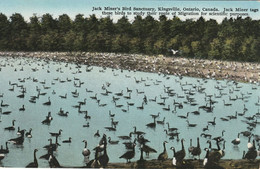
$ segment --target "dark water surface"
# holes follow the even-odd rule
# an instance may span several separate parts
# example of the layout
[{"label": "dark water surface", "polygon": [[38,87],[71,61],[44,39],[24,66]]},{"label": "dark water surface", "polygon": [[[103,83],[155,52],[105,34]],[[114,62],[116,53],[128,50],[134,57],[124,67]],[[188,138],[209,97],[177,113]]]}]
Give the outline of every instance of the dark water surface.
[{"label": "dark water surface", "polygon": [[[163,132],[167,127],[166,122],[170,123],[170,127],[178,127],[179,139],[184,138],[186,153],[192,138],[193,146],[197,144],[196,138],[200,137],[200,144],[202,148],[208,147],[207,138],[201,137],[202,129],[208,125],[209,131],[203,132],[214,137],[221,136],[222,131],[226,130],[223,137],[226,141],[224,159],[240,159],[247,148],[248,137],[240,135],[241,143],[237,146],[233,146],[231,141],[236,138],[238,133],[244,131],[250,131],[254,134],[259,134],[259,103],[260,89],[259,85],[236,83],[229,81],[218,81],[210,79],[205,80],[196,78],[171,76],[167,76],[150,73],[104,69],[100,67],[89,67],[85,65],[78,66],[72,63],[65,63],[24,58],[17,58],[1,57],[0,86],[0,94],[4,94],[0,99],[9,107],[2,107],[2,111],[13,111],[8,115],[1,114],[0,131],[0,145],[4,145],[7,140],[18,137],[17,132],[17,126],[28,131],[32,127],[32,138],[25,138],[23,145],[8,144],[10,151],[0,163],[0,166],[23,167],[33,161],[33,152],[36,147],[40,151],[36,153],[37,158],[47,153],[43,146],[48,145],[50,137],[55,143],[55,137],[51,137],[49,132],[57,132],[62,129],[62,133],[58,140],[61,145],[54,154],[61,164],[65,166],[84,166],[84,159],[82,153],[84,146],[83,140],[88,140],[88,147],[91,151],[90,159],[95,158],[93,148],[98,145],[101,138],[104,133],[113,140],[119,140],[119,144],[114,145],[108,144],[107,151],[111,162],[126,162],[119,158],[126,150],[122,140],[118,136],[127,135],[134,130],[134,125],[138,130],[147,133],[143,136],[151,142],[146,144],[155,149],[158,153],[151,153],[148,159],[156,159],[163,150],[163,142],[168,140],[167,149],[170,158],[172,154],[170,147],[174,146],[176,150],[181,150],[181,141],[176,138],[172,139]],[[157,124],[155,128],[147,128],[145,125],[154,121],[150,114],[157,114],[161,112],[156,121],[165,119],[165,125]],[[83,101],[86,97],[86,104],[81,106],[81,110],[87,110],[91,119],[84,119],[84,113],[79,113],[77,108],[71,107],[79,101]],[[119,122],[115,131],[108,131],[103,127],[111,127],[111,118],[109,114],[109,110],[115,115],[114,120]],[[204,105],[209,106],[210,94],[212,100],[216,101],[212,112],[207,112],[197,107]],[[41,123],[49,112],[52,113],[53,120],[49,126]],[[37,96],[37,87],[41,93],[46,93],[38,98],[35,103],[28,102],[32,96]],[[49,167],[47,160],[37,159],[40,167]],[[63,117],[58,115],[60,108],[69,112],[68,117]],[[199,111],[200,115],[189,114],[186,120],[177,116],[185,116],[187,112]],[[25,98],[18,98],[22,89],[19,85],[23,85],[26,90]],[[139,159],[140,155],[139,144],[137,143],[134,161]],[[16,120],[14,131],[3,130],[12,124],[12,120]],[[183,108],[177,107],[174,112],[174,102],[182,103]],[[148,101],[142,109],[138,109],[142,104],[145,95]],[[209,125],[207,121],[212,121],[216,116],[216,125]],[[187,120],[198,126],[194,127],[188,127]],[[123,107],[116,107],[112,97],[120,98],[115,104]],[[48,101],[49,96],[51,101],[50,107],[42,104]],[[72,94],[76,89],[80,96],[75,98]],[[67,140],[70,136],[72,140],[71,144],[61,142]],[[130,94],[126,89],[132,90],[130,99],[124,98]],[[100,104],[94,99],[90,99],[97,94]],[[93,137],[98,129],[101,137]],[[105,96],[100,93],[106,93],[105,89],[112,92]],[[228,116],[234,116],[238,112],[238,116],[231,120]],[[228,106],[223,104],[223,100],[233,105]],[[67,94],[67,98],[63,99],[58,96]],[[163,106],[157,103],[163,103],[162,97],[166,97]],[[25,104],[25,111],[18,110]],[[201,158],[205,157],[205,151],[202,150]],[[248,120],[244,117],[252,117],[254,114],[253,120]],[[212,140],[212,146],[216,148],[215,140]],[[123,96],[114,95],[123,91]],[[185,158],[192,158],[187,152]],[[88,122],[91,127],[83,127]],[[127,102],[135,104],[128,107]],[[132,135],[132,142],[136,136],[136,135]],[[156,102],[150,101],[156,97]],[[221,120],[222,117],[229,121]],[[79,88],[79,82],[83,82]],[[18,85],[10,85],[16,82]],[[94,92],[86,92],[86,89]],[[136,90],[143,92],[138,94]],[[187,98],[192,99],[190,103]],[[240,116],[244,110],[245,114]],[[167,110],[169,104],[170,111]]]}]

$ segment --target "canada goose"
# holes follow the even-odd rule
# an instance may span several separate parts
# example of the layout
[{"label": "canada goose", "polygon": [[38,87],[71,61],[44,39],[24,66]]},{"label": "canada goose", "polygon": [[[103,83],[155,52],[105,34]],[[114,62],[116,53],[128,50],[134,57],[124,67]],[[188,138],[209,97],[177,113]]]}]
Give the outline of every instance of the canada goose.
[{"label": "canada goose", "polygon": [[100,100],[97,100],[98,104],[99,107],[103,107],[107,105],[108,104],[100,104]]},{"label": "canada goose", "polygon": [[156,126],[156,121],[155,120],[156,118],[154,116],[154,122],[152,122],[145,125],[150,128],[155,128]]},{"label": "canada goose", "polygon": [[14,128],[15,122],[17,120],[13,120],[12,122],[12,126],[3,128],[6,130],[10,130],[8,131],[12,130],[15,130],[15,126]]},{"label": "canada goose", "polygon": [[165,123],[168,125],[168,130],[169,132],[178,130],[178,128],[170,128],[169,122]]},{"label": "canada goose", "polygon": [[86,167],[89,168],[100,168],[101,166],[100,161],[99,163],[98,158],[99,152],[98,154],[98,149],[95,149],[95,158],[92,160],[88,162]]},{"label": "canada goose", "polygon": [[123,91],[122,89],[120,93],[115,93],[116,96],[123,96]]},{"label": "canada goose", "polygon": [[112,142],[111,137],[108,137],[108,143],[113,144],[118,144],[119,142],[119,140],[113,141]]},{"label": "canada goose", "polygon": [[144,143],[143,142],[142,147],[143,151],[147,154],[145,155],[149,157],[149,154],[152,153],[157,153],[157,151]]},{"label": "canada goose", "polygon": [[171,137],[174,137],[180,134],[180,133],[177,132],[169,133],[168,132],[165,128],[164,130],[166,134],[167,135]]},{"label": "canada goose", "polygon": [[126,159],[126,162],[129,163],[130,163],[130,161],[135,155],[135,148],[136,144],[133,144],[133,149],[130,151],[128,151],[118,158],[122,158]]},{"label": "canada goose", "polygon": [[5,158],[5,155],[4,154],[0,154],[0,161]]},{"label": "canada goose", "polygon": [[190,147],[188,149],[189,153],[191,154],[193,150],[193,149],[196,147],[192,146],[192,139],[190,139]]},{"label": "canada goose", "polygon": [[23,104],[21,108],[19,108],[19,111],[25,111],[25,106]]},{"label": "canada goose", "polygon": [[142,131],[137,131],[136,128],[136,126],[132,127],[134,128],[134,132],[131,134],[134,134],[141,135],[146,133]]},{"label": "canada goose", "polygon": [[217,169],[224,169],[224,168],[218,165],[217,164],[216,162],[219,156],[218,157],[218,153],[212,152],[214,153],[210,152],[208,148],[203,149],[206,151],[206,155],[203,161],[203,164],[204,168],[209,169],[214,169],[212,168]]},{"label": "canada goose", "polygon": [[165,141],[164,140],[163,145],[164,149],[162,153],[160,153],[157,159],[161,161],[164,161],[168,159],[168,154],[166,148],[166,144],[169,142]]},{"label": "canada goose", "polygon": [[223,100],[224,106],[231,106],[233,104],[229,103],[225,103],[225,100]]},{"label": "canada goose", "polygon": [[61,167],[58,161],[54,155],[53,156],[53,151],[51,151],[50,155],[48,160],[50,168],[61,168]]},{"label": "canada goose", "polygon": [[4,111],[3,113],[2,108],[0,108],[0,113],[4,115],[8,115],[12,113],[12,111]]},{"label": "canada goose", "polygon": [[168,105],[168,108],[161,108],[165,111],[170,111],[170,105]]},{"label": "canada goose", "polygon": [[200,158],[201,150],[199,141],[199,137],[197,137],[197,147],[194,147],[194,148],[191,153],[193,156],[199,156],[199,160]]},{"label": "canada goose", "polygon": [[188,127],[196,127],[197,125],[198,124],[189,123],[189,120],[186,120],[186,121],[188,125]]},{"label": "canada goose", "polygon": [[97,100],[97,94],[94,95],[96,96],[91,96],[90,98],[94,100]]},{"label": "canada goose", "polygon": [[97,131],[94,135],[94,137],[100,137],[99,130],[97,130]]},{"label": "canada goose", "polygon": [[208,121],[208,124],[212,125],[216,125],[216,121],[215,123],[216,117],[214,117],[213,121]]},{"label": "canada goose", "polygon": [[109,115],[110,117],[114,117],[115,115],[116,114],[112,114],[110,109],[109,111]]},{"label": "canada goose", "polygon": [[109,161],[109,158],[107,154],[107,143],[105,139],[104,144],[104,150],[103,154],[98,157],[98,160],[101,166],[105,168],[107,165]]},{"label": "canada goose", "polygon": [[227,116],[230,120],[233,119],[237,119],[237,114],[238,116],[237,110],[235,113],[235,117],[234,115],[228,116]]},{"label": "canada goose", "polygon": [[159,111],[157,114],[151,114],[149,115],[153,117],[151,118],[155,118],[159,117],[160,113]]},{"label": "canada goose", "polygon": [[165,121],[165,116],[162,121],[157,120],[157,124],[161,124],[164,125]]},{"label": "canada goose", "polygon": [[2,145],[1,147],[0,152],[0,154],[5,154],[9,153],[8,143],[10,142],[6,142],[5,145],[6,143],[6,148],[4,150]]},{"label": "canada goose", "polygon": [[109,131],[116,131],[116,128],[112,126],[113,127],[103,127]]},{"label": "canada goose", "polygon": [[8,107],[10,105],[8,104],[4,104],[4,102],[5,101],[1,100],[1,107]]},{"label": "canada goose", "polygon": [[143,157],[143,149],[142,144],[139,149],[140,149],[140,158],[137,162],[138,166],[137,168],[145,168],[145,165],[144,167],[145,164],[144,165],[145,162],[144,158]]},{"label": "canada goose", "polygon": [[237,145],[240,144],[240,137],[239,139],[240,133],[238,133],[237,138],[231,141],[231,142],[233,145]]},{"label": "canada goose", "polygon": [[25,130],[21,130],[20,133],[21,131],[21,136],[17,137],[18,138],[9,139],[8,142],[12,142],[14,144],[19,145],[23,144],[24,140],[24,134]]},{"label": "canada goose", "polygon": [[115,101],[114,104],[115,102],[115,107],[121,108],[122,107],[124,106],[121,104],[118,105]]},{"label": "canada goose", "polygon": [[125,140],[131,140],[131,137],[133,133],[131,132],[130,131],[129,136],[118,136],[120,139]]},{"label": "canada goose", "polygon": [[174,167],[175,165],[176,167],[177,163],[175,155],[175,148],[173,147],[169,148],[173,151],[173,156],[172,163]]},{"label": "canada goose", "polygon": [[43,104],[43,105],[50,106],[51,104],[50,97],[48,97],[48,101],[44,103]]},{"label": "canada goose", "polygon": [[82,126],[85,127],[89,127],[90,126],[88,121],[87,123]]},{"label": "canada goose", "polygon": [[66,99],[67,97],[67,93],[63,96],[64,95],[60,95],[58,96],[62,99]]},{"label": "canada goose", "polygon": [[154,102],[156,102],[157,97],[156,95],[154,99],[149,99],[149,101]]},{"label": "canada goose", "polygon": [[62,131],[62,129],[60,129],[58,133],[49,132],[49,134],[52,136],[56,136],[54,137],[59,136],[60,136]]},{"label": "canada goose", "polygon": [[26,167],[27,168],[38,168],[38,162],[36,157],[36,153],[38,150],[39,149],[35,149],[34,152],[34,162],[29,163]]},{"label": "canada goose", "polygon": [[83,101],[78,101],[78,104],[81,105],[86,105],[86,101],[87,99],[85,97]]},{"label": "canada goose", "polygon": [[183,119],[187,119],[189,115],[190,112],[187,112],[186,116],[180,115],[178,117]]},{"label": "canada goose", "polygon": [[82,143],[83,141],[85,145],[84,146],[84,150],[83,148],[82,154],[85,158],[89,158],[89,157],[91,153],[89,149],[87,149],[87,140],[83,140]]},{"label": "canada goose", "polygon": [[255,160],[258,154],[258,153],[255,146],[255,140],[253,140],[253,144],[252,148],[248,149],[247,153],[245,154],[244,158],[250,160]]},{"label": "canada goose", "polygon": [[29,132],[26,132],[25,135],[26,137],[31,138],[32,138],[31,131],[32,133],[32,128],[30,128]]},{"label": "canada goose", "polygon": [[49,145],[45,145],[43,148],[53,151],[56,151],[59,145],[60,146],[59,142],[58,144],[58,136],[56,136],[56,140],[55,143],[52,143],[52,139],[51,138],[47,140],[51,142],[50,143]]},{"label": "canada goose", "polygon": [[71,143],[72,138],[70,136],[68,140],[63,140],[62,143]]},{"label": "canada goose", "polygon": [[126,99],[131,99],[131,94],[130,92],[128,96],[122,96]]},{"label": "canada goose", "polygon": [[51,115],[51,112],[48,112],[48,114],[45,119],[45,120],[42,121],[42,124],[47,124],[48,126],[53,119]]},{"label": "canada goose", "polygon": [[111,125],[113,126],[117,126],[119,122],[120,121],[114,121],[114,118],[111,118]]},{"label": "canada goose", "polygon": [[217,141],[218,140],[223,141],[224,140],[223,135],[224,137],[225,130],[222,130],[222,135],[217,137],[214,137],[213,140]]},{"label": "canada goose", "polygon": [[142,110],[144,109],[144,102],[142,102],[142,105],[136,108]]},{"label": "canada goose", "polygon": [[185,159],[186,152],[185,154],[184,141],[186,140],[182,139],[181,138],[182,149],[179,151],[175,152],[176,163],[177,162],[178,162],[182,164],[183,162],[184,157]]}]

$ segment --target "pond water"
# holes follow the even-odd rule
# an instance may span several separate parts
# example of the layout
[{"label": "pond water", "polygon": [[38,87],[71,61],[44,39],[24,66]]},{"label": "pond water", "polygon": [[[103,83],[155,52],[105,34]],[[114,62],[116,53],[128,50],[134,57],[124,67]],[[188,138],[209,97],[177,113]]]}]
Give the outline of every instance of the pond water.
[{"label": "pond water", "polygon": [[[84,159],[82,152],[84,145],[83,140],[88,140],[88,147],[91,151],[90,159],[94,158],[95,151],[91,149],[97,146],[104,133],[113,140],[119,140],[118,144],[113,145],[108,143],[107,150],[110,162],[125,162],[125,159],[118,158],[127,151],[122,141],[118,136],[127,135],[134,130],[134,125],[138,130],[147,133],[143,136],[150,141],[146,144],[155,149],[158,153],[152,153],[145,159],[156,159],[163,150],[163,141],[169,141],[166,146],[169,157],[173,157],[170,147],[174,146],[177,151],[181,149],[181,141],[176,138],[172,139],[163,131],[168,128],[166,122],[170,123],[170,127],[178,127],[179,139],[185,138],[184,144],[186,151],[186,158],[193,158],[187,153],[191,138],[193,146],[197,145],[196,138],[200,137],[200,144],[202,149],[209,146],[206,142],[209,138],[202,137],[201,133],[211,134],[213,138],[221,135],[223,130],[226,130],[223,137],[226,141],[225,146],[225,159],[241,159],[244,150],[247,151],[248,137],[240,135],[241,143],[236,147],[230,142],[236,138],[238,133],[244,131],[249,131],[254,134],[259,134],[259,103],[260,89],[259,85],[236,83],[229,81],[219,81],[211,79],[202,79],[186,77],[181,77],[123,70],[104,69],[100,67],[89,67],[85,65],[77,65],[73,63],[46,61],[39,59],[20,58],[0,57],[0,87],[0,94],[4,104],[9,104],[9,107],[2,107],[2,111],[12,111],[9,115],[1,114],[0,131],[0,145],[4,145],[7,140],[18,137],[17,132],[17,126],[28,131],[32,127],[32,138],[25,137],[23,145],[8,144],[10,151],[0,163],[0,166],[23,167],[33,161],[33,149],[38,148],[37,156],[39,167],[49,167],[48,161],[38,158],[48,152],[42,147],[49,144],[49,137],[55,142],[55,137],[51,137],[50,132],[57,132],[62,129],[61,136],[57,139],[60,145],[54,154],[62,166],[84,166]],[[81,110],[87,110],[92,119],[84,119],[84,113],[80,113],[73,106],[78,105],[78,101],[84,101],[86,98],[86,104],[81,106]],[[154,121],[151,114],[155,115],[161,112],[156,121],[165,119],[165,124],[156,124],[156,128],[149,128],[145,125]],[[209,106],[209,97],[216,102],[211,113],[197,107],[205,105]],[[114,121],[119,121],[115,131],[109,131],[103,127],[111,127],[111,119],[109,111],[114,115]],[[46,117],[49,111],[53,118],[49,126],[41,123]],[[140,144],[137,143],[135,156],[132,161],[140,159]],[[37,96],[38,90],[44,94],[39,96],[35,103],[28,102],[32,96]],[[3,128],[13,125],[11,120],[15,120],[15,131],[8,131]],[[199,115],[190,113],[186,120],[179,117],[193,111],[199,111]],[[69,113],[67,117],[59,116],[60,108]],[[26,90],[24,98],[17,97],[22,92],[21,84]],[[143,109],[138,109],[142,104],[144,96],[148,97]],[[209,125],[207,121],[212,121],[216,117],[216,125]],[[70,136],[72,139],[72,143],[62,143],[63,140],[67,140]],[[51,102],[50,106],[43,105],[49,98]],[[196,128],[188,126],[187,119],[191,124],[196,124]],[[93,137],[98,129],[101,137]],[[237,111],[239,115],[232,120],[228,116],[235,116]],[[72,97],[75,90],[79,93],[77,97]],[[182,103],[183,108],[177,106],[174,102]],[[212,140],[212,147],[216,148],[215,140]],[[111,92],[106,95],[101,94],[106,92],[105,88]],[[26,111],[19,111],[23,104]],[[244,117],[252,117],[254,114],[253,120],[248,120]],[[123,91],[122,97],[115,94]],[[115,104],[113,97],[119,98]],[[205,156],[203,149],[200,158]],[[90,98],[96,96],[99,101]],[[208,125],[208,131],[202,131]],[[132,135],[132,142],[137,135]],[[60,98],[66,94],[66,99]],[[135,105],[127,106],[129,102]],[[82,126],[89,123],[89,127]],[[245,115],[240,114],[245,110]],[[130,94],[131,98],[125,98]],[[156,96],[156,102],[152,101]],[[229,121],[223,121],[224,117]],[[192,101],[188,103],[187,98]],[[157,103],[164,103],[163,106]],[[249,123],[254,123],[250,127]]]}]

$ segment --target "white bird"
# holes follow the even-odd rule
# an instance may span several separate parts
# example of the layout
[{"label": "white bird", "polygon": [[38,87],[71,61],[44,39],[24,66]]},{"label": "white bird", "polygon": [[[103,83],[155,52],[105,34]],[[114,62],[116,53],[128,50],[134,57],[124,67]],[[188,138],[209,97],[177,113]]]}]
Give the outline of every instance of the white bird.
[{"label": "white bird", "polygon": [[178,53],[180,51],[172,49],[171,50],[173,54],[174,55]]}]

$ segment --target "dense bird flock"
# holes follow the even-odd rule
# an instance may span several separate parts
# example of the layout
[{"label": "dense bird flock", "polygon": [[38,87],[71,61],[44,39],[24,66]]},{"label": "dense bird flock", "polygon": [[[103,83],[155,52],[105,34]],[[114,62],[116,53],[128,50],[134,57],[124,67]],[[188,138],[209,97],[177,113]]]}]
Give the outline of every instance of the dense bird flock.
[{"label": "dense bird flock", "polygon": [[[0,72],[1,82],[0,97],[1,101],[0,128],[1,137],[0,162],[1,166],[22,167],[40,167],[47,159],[49,167],[70,167],[62,157],[66,155],[76,156],[72,153],[80,154],[85,167],[107,167],[109,161],[124,160],[128,163],[132,160],[137,160],[141,167],[148,159],[155,158],[162,164],[170,158],[173,166],[191,168],[190,163],[184,162],[188,159],[203,159],[203,167],[208,168],[221,168],[217,163],[226,157],[241,158],[253,161],[259,156],[260,140],[259,132],[260,100],[259,85],[244,84],[229,80],[219,81],[212,79],[197,79],[180,76],[172,76],[165,74],[141,74],[132,70],[109,69],[102,67],[94,67],[84,64],[44,60],[40,58],[23,58],[1,57]],[[33,151],[25,155],[23,166],[13,166],[9,158],[14,157],[17,150],[25,151],[27,148]],[[69,150],[68,145],[72,147],[76,145],[82,148],[75,150]],[[233,156],[229,154],[234,150],[240,149]],[[117,146],[121,149],[115,150],[112,146]],[[46,140],[36,141],[38,137]],[[68,129],[67,125],[71,125]]]}]

